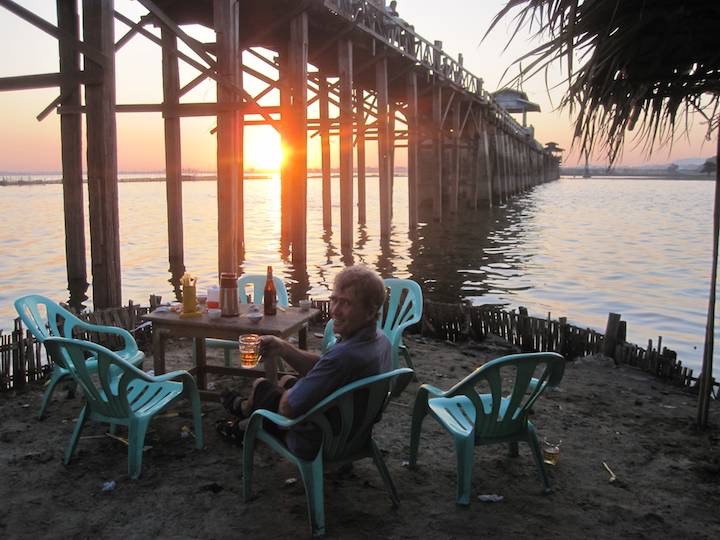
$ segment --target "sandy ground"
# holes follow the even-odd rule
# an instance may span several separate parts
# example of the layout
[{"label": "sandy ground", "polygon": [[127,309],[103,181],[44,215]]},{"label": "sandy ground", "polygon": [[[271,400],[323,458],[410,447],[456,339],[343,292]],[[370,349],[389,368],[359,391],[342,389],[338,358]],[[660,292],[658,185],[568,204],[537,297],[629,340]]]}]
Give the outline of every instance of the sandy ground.
[{"label": "sandy ground", "polygon": [[[611,360],[594,356],[569,363],[560,389],[545,394],[535,407],[534,422],[542,438],[562,441],[559,465],[548,468],[555,492],[543,497],[539,478],[527,446],[521,445],[519,458],[509,458],[505,446],[476,448],[471,506],[464,508],[455,506],[455,457],[450,438],[429,418],[425,421],[417,470],[407,468],[411,408],[417,386],[414,382],[384,416],[375,433],[401,497],[401,506],[394,510],[371,460],[357,463],[351,473],[326,472],[325,497],[328,536],[340,538],[466,538],[475,537],[606,538],[615,537],[716,538],[720,530],[720,440],[717,403],[712,403],[713,428],[701,434],[692,429],[696,397],[631,368],[616,368]],[[82,400],[57,390],[45,421],[36,420],[42,389],[36,387],[22,393],[0,394],[0,538],[284,538],[309,536],[305,494],[294,467],[263,446],[255,455],[254,500],[243,503],[241,480],[241,450],[218,438],[213,425],[226,414],[219,404],[203,403],[206,448],[195,451],[191,437],[183,437],[183,426],[191,426],[189,407],[182,405],[154,422],[147,439],[141,479],[129,481],[125,445],[105,435],[106,426],[88,423],[74,460],[66,467],[61,460]],[[499,341],[454,345],[412,335],[408,340],[420,380],[445,388],[485,361],[510,351]],[[170,367],[189,365],[189,342],[171,343]],[[502,502],[480,502],[477,495],[501,494]],[[617,477],[612,483],[604,461]],[[214,383],[218,386],[233,383],[227,379]],[[102,489],[112,480],[114,489]]]}]

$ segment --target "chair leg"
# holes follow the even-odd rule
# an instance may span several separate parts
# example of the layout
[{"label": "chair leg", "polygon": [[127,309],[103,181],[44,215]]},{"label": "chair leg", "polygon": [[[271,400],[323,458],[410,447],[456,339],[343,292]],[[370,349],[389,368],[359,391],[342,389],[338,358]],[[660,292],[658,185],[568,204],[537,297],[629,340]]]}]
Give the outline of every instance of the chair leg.
[{"label": "chair leg", "polygon": [[322,450],[321,450],[312,462],[303,461],[298,463],[298,466],[305,489],[307,499],[308,511],[312,533],[314,537],[325,535],[324,493],[323,462]]},{"label": "chair leg", "polygon": [[149,422],[149,419],[133,420],[128,424],[128,473],[131,479],[136,479],[140,476],[142,468],[142,462],[145,436]]},{"label": "chair leg", "polygon": [[79,437],[82,430],[85,422],[87,420],[88,410],[86,404],[81,411],[76,421],[74,430],[64,456],[64,462],[67,466],[76,448]]},{"label": "chair leg", "polygon": [[428,408],[427,401],[427,392],[424,388],[420,388],[416,397],[412,415],[411,428],[410,448],[409,455],[409,466],[412,468],[416,466],[417,462],[417,456],[419,448],[419,440],[423,421],[427,413]]},{"label": "chair leg", "polygon": [[394,507],[397,508],[400,502],[397,492],[381,453],[373,439],[370,440],[373,460],[378,469],[388,491]]},{"label": "chair leg", "polygon": [[[399,350],[402,354],[408,367],[414,371],[416,371],[410,355],[409,350],[406,345],[400,345]],[[414,372],[412,379],[414,381],[418,381],[417,376]]]},{"label": "chair leg", "polygon": [[472,474],[472,470],[474,458],[474,432],[471,432],[469,436],[465,437],[454,436],[457,462],[457,489],[456,504],[465,506],[469,505],[470,499]]},{"label": "chair leg", "polygon": [[38,419],[44,419],[44,414],[49,403],[52,394],[56,386],[62,379],[66,377],[66,374],[63,374],[56,369],[54,369],[52,373],[51,378],[45,391],[42,402],[40,410],[38,414]]},{"label": "chair leg", "polygon": [[552,488],[550,484],[544,464],[542,453],[533,424],[528,421],[527,440],[530,447],[544,487],[543,492],[544,494],[548,494],[552,492]]}]

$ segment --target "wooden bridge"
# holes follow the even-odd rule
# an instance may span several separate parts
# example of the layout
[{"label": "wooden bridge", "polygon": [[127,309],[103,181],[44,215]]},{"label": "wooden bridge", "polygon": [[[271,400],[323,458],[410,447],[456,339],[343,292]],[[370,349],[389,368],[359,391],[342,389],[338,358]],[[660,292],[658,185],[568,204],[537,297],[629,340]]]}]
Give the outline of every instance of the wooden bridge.
[{"label": "wooden bridge", "polygon": [[[219,271],[236,271],[244,253],[243,184],[243,126],[271,125],[280,133],[287,156],[281,173],[282,243],[296,265],[305,264],[307,251],[307,136],[321,138],[324,228],[331,227],[331,168],[340,171],[340,247],[352,250],[354,221],[366,222],[366,142],[377,143],[381,238],[390,237],[395,148],[406,147],[410,227],[463,211],[479,211],[533,185],[558,178],[559,160],[495,102],[478,77],[464,69],[462,58],[449,58],[439,41],[430,42],[416,33],[410,23],[388,15],[377,0],[137,0],[148,12],[137,21],[115,10],[114,0],[97,0],[82,2],[82,39],[80,30],[78,0],[57,0],[57,27],[11,0],[0,0],[0,6],[58,39],[60,72],[0,78],[0,90],[59,87],[59,94],[38,117],[39,121],[56,110],[61,116],[62,155],[68,284],[86,283],[82,157],[82,120],[85,116],[94,307],[122,306],[118,207],[116,113],[157,112],[164,118],[169,251],[170,268],[184,267],[181,173],[180,117],[216,116]],[[115,53],[134,38],[147,39],[162,48],[163,103],[118,104],[115,97]],[[217,102],[189,103],[182,97],[208,78],[217,84]],[[202,43],[183,28],[197,23],[215,31],[214,43]],[[180,61],[197,70],[197,77],[181,87],[179,74]],[[330,137],[339,139],[339,164],[330,164]],[[264,84],[264,89],[251,96],[247,79]],[[244,53],[265,65],[258,71],[243,60]],[[115,34],[116,19],[129,28],[119,39]],[[276,104],[267,105],[268,95],[279,94]],[[357,181],[358,201],[353,201],[353,182]],[[150,26],[160,27],[160,37],[149,30]],[[184,46],[195,54],[184,54]]]}]

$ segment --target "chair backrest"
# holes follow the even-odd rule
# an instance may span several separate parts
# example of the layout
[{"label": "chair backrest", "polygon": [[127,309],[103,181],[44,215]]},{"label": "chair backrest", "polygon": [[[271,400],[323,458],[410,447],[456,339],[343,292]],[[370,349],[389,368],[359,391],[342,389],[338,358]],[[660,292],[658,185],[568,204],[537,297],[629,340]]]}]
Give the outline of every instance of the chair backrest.
[{"label": "chair backrest", "polygon": [[[252,297],[252,303],[257,304],[263,304],[264,296],[263,292],[266,281],[266,275],[255,275],[245,274],[237,279],[239,299],[240,303],[244,304],[248,303],[247,298],[248,292],[245,287],[251,288],[250,293]],[[283,281],[277,276],[272,276],[276,291],[277,303],[279,306],[287,308],[289,305],[289,300],[287,290]]]},{"label": "chair backrest", "polygon": [[397,330],[401,332],[409,326],[418,322],[422,319],[423,305],[423,297],[421,288],[416,282],[408,279],[384,278],[384,282],[387,290],[387,301],[378,320],[378,327],[382,328],[387,337],[392,340],[392,333]]},{"label": "chair backrest", "polygon": [[[445,397],[465,395],[473,402],[476,410],[475,429],[476,439],[506,437],[526,428],[527,412],[547,387],[558,385],[563,376],[565,361],[563,357],[556,353],[541,352],[509,355],[492,360],[480,367],[445,393]],[[486,385],[490,392],[479,392],[480,387]]]},{"label": "chair backrest", "polygon": [[[387,290],[387,300],[380,313],[377,324],[378,328],[382,329],[386,336],[393,342],[393,332],[403,333],[404,329],[422,320],[423,304],[422,290],[416,282],[408,279],[385,278],[384,282]],[[333,322],[331,318],[326,324],[321,349],[323,353],[334,344],[336,340],[333,330]],[[395,358],[397,351],[393,351]]]},{"label": "chair backrest", "polygon": [[348,384],[335,391],[316,405],[297,421],[311,423],[319,428],[323,436],[323,455],[325,460],[330,461],[340,460],[367,449],[374,425],[380,418],[390,399],[395,396],[394,388],[406,386],[413,374],[413,370],[406,367],[377,375],[364,378]]},{"label": "chair backrest", "polygon": [[[147,374],[124,360],[112,351],[100,345],[82,340],[58,337],[48,337],[45,341],[45,345],[50,353],[56,358],[61,358],[75,380],[81,387],[89,408],[93,412],[108,418],[125,419],[133,415],[130,403],[134,404],[136,410],[143,410],[136,401],[150,399],[154,396],[134,394],[132,382],[138,379],[152,380]],[[97,377],[91,376],[96,372],[88,370],[85,359],[90,356],[97,357]]]},{"label": "chair backrest", "polygon": [[35,294],[20,297],[14,302],[15,308],[23,323],[30,331],[38,342],[44,343],[47,338],[53,336],[71,336],[73,327],[83,323],[73,314],[48,298]]}]

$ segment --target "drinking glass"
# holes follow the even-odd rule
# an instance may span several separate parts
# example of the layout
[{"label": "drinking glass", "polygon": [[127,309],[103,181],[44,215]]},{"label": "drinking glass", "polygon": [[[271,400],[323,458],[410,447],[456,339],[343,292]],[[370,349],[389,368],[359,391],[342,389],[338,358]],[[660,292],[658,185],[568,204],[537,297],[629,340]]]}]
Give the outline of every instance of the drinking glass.
[{"label": "drinking glass", "polygon": [[246,368],[252,368],[256,366],[260,359],[260,346],[261,340],[259,335],[255,334],[247,334],[239,337],[239,348],[241,363],[241,367]]}]

